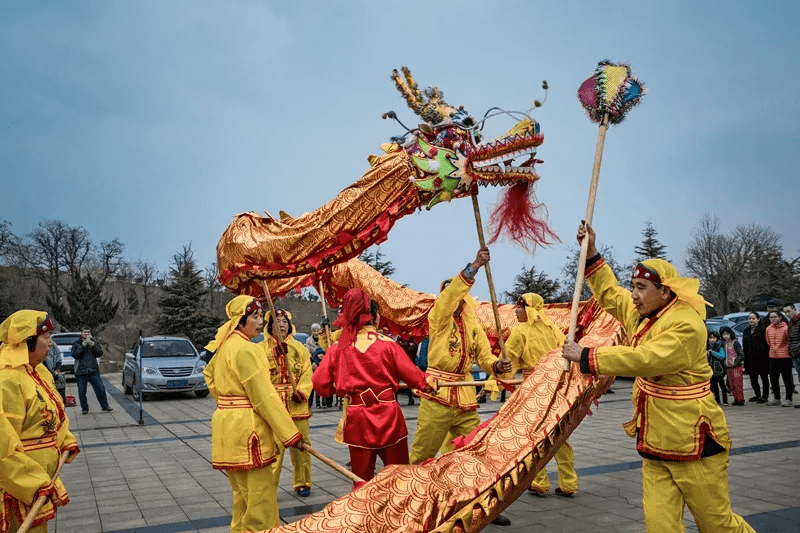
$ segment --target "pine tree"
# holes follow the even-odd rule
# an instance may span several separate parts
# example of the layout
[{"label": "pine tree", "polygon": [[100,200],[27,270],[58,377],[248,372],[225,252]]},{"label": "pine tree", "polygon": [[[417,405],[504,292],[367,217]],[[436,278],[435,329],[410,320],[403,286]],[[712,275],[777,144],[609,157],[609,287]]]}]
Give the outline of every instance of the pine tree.
[{"label": "pine tree", "polygon": [[205,282],[193,256],[191,245],[183,246],[183,251],[174,255],[170,272],[169,282],[164,288],[165,294],[159,302],[160,312],[157,318],[156,325],[158,332],[165,335],[184,335],[189,338],[198,349],[202,349],[214,336],[221,320],[215,318],[205,302],[205,297],[208,291],[205,286]]},{"label": "pine tree", "polygon": [[554,303],[559,295],[560,283],[556,280],[552,280],[543,272],[537,272],[534,266],[527,270],[523,265],[521,272],[515,277],[513,286],[511,292],[503,292],[507,303],[515,303],[522,294],[531,292],[539,294],[543,299],[545,303]]},{"label": "pine tree", "polygon": [[395,273],[395,269],[390,260],[383,261],[384,254],[381,252],[380,248],[377,248],[374,254],[366,249],[359,257],[359,259],[377,271],[382,275],[388,277]]},{"label": "pine tree", "polygon": [[119,304],[114,302],[112,297],[104,297],[104,282],[97,279],[88,272],[84,275],[77,273],[72,276],[72,283],[65,293],[67,306],[59,302],[54,302],[47,296],[47,304],[51,308],[53,315],[60,325],[69,330],[75,331],[86,326],[96,333],[102,330],[104,326],[116,316]]},{"label": "pine tree", "polygon": [[657,258],[666,260],[666,247],[656,238],[657,232],[652,225],[652,221],[645,221],[645,227],[642,232],[644,238],[641,245],[635,246],[636,260],[636,264],[644,260]]}]

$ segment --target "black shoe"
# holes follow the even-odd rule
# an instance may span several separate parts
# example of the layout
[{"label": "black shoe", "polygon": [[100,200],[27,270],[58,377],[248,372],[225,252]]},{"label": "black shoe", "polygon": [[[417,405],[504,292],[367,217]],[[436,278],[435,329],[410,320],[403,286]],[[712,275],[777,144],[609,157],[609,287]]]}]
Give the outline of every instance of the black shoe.
[{"label": "black shoe", "polygon": [[110,412],[114,409],[109,406],[106,407],[102,408],[102,411],[106,412]]},{"label": "black shoe", "polygon": [[83,415],[89,414],[87,413],[89,412],[88,409],[83,409],[82,412]]},{"label": "black shoe", "polygon": [[768,402],[768,399],[762,397],[756,401],[756,403],[763,404]]},{"label": "black shoe", "polygon": [[560,496],[567,497],[572,497],[574,494],[574,492],[567,492],[563,491],[560,487],[555,489],[555,494]]},{"label": "black shoe", "polygon": [[494,519],[492,520],[491,524],[501,526],[507,526],[511,525],[511,523],[510,519],[509,519],[503,515],[499,515]]},{"label": "black shoe", "polygon": [[759,396],[755,396],[748,399],[748,402],[756,402],[760,400],[761,398]]},{"label": "black shoe", "polygon": [[411,398],[408,402],[408,406],[414,406],[415,404],[414,400],[412,399]]}]

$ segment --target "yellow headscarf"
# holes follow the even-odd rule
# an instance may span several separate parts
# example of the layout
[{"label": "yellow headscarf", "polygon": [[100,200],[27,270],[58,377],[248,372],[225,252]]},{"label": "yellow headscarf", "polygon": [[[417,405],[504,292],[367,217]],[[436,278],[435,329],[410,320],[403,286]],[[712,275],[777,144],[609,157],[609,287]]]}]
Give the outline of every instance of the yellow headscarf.
[{"label": "yellow headscarf", "polygon": [[548,327],[561,331],[561,330],[546,314],[543,309],[544,303],[543,299],[538,293],[525,293],[520,297],[526,304],[525,309],[528,323],[533,324],[538,320]]},{"label": "yellow headscarf", "polygon": [[[700,281],[695,278],[685,278],[680,276],[674,266],[670,263],[661,259],[649,259],[639,263],[649,270],[656,273],[660,278],[662,285],[667,287],[673,291],[679,299],[683,301],[691,307],[705,320],[706,316],[706,306],[710,304],[699,293]],[[634,277],[636,277],[636,271],[634,268]]]},{"label": "yellow headscarf", "polygon": [[238,325],[241,319],[245,315],[248,308],[254,301],[258,302],[254,297],[246,295],[241,295],[232,299],[226,306],[226,314],[229,318],[229,321],[222,325],[218,330],[214,339],[204,347],[210,352],[216,352],[234,331]]},{"label": "yellow headscarf", "polygon": [[37,326],[47,319],[47,313],[34,310],[20,310],[9,316],[0,326],[0,341],[2,345],[0,349],[0,368],[9,367],[13,368],[30,362],[26,343],[26,339],[37,334]]}]

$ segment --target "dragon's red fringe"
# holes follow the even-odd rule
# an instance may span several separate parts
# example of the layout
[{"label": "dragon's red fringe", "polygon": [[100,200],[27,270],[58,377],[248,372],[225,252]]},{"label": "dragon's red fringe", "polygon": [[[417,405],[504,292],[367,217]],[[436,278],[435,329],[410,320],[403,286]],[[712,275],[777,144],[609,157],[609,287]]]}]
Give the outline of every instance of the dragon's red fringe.
[{"label": "dragon's red fringe", "polygon": [[527,251],[532,253],[537,246],[546,246],[550,244],[549,239],[560,240],[557,236],[549,227],[546,221],[546,209],[543,204],[538,203],[533,193],[533,188],[529,182],[519,182],[504,191],[493,211],[490,218],[490,230],[492,234],[489,244],[494,244],[502,232],[511,240]]}]

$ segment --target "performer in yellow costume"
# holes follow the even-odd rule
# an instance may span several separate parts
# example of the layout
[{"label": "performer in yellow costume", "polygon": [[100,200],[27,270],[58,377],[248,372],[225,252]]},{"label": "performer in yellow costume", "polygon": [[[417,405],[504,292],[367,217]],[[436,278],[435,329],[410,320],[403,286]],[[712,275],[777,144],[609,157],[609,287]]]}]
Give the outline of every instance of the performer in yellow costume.
[{"label": "performer in yellow costume", "polygon": [[725,416],[711,394],[710,379],[712,372],[706,358],[705,300],[698,294],[699,280],[680,277],[674,266],[664,260],[650,259],[639,263],[633,271],[632,292],[620,287],[611,269],[597,252],[594,231],[587,225],[578,230],[578,242],[586,235],[589,240],[586,278],[593,293],[602,307],[622,323],[630,340],[630,346],[585,348],[567,340],[561,352],[567,360],[579,362],[581,373],[636,377],[633,394],[634,418],[623,426],[630,437],[636,438],[638,452],[643,458],[643,501],[646,529],[652,533],[684,532],[683,519],[684,505],[688,505],[700,530],[718,533],[749,532],[754,531],[742,518],[732,512],[728,489],[728,470],[731,442]]},{"label": "performer in yellow costume", "polygon": [[46,357],[52,342],[50,338],[53,325],[44,311],[22,310],[14,313],[0,325],[0,439],[0,533],[16,532],[27,516],[34,502],[44,494],[48,499],[37,514],[29,531],[39,533],[47,531],[47,522],[55,516],[56,508],[67,504],[69,500],[66,490],[60,479],[51,482],[63,452],[70,452],[66,462],[71,462],[79,452],[75,438],[69,430],[69,423],[60,394],[55,387],[52,376],[45,366],[40,364]]},{"label": "performer in yellow costume", "polygon": [[270,466],[276,461],[277,451],[276,440],[286,446],[301,447],[302,438],[271,382],[269,367],[263,350],[251,341],[263,329],[263,313],[260,303],[251,296],[242,295],[230,300],[225,309],[230,320],[219,328],[215,339],[205,347],[214,355],[204,372],[209,391],[218,404],[212,418],[212,468],[225,470],[233,491],[231,532],[257,531],[278,526],[277,489]]},{"label": "performer in yellow costume", "polygon": [[[311,413],[308,400],[312,390],[312,372],[310,355],[306,347],[294,338],[295,328],[291,321],[293,315],[285,310],[277,308],[275,320],[268,311],[265,319],[264,340],[259,344],[266,353],[271,376],[272,383],[282,400],[285,407],[291,416],[304,441],[310,443],[309,434],[309,420]],[[293,468],[293,489],[302,497],[309,496],[312,482],[311,471],[311,457],[309,452],[294,448],[289,451]],[[278,448],[277,461],[272,465],[275,486],[279,484],[285,449],[280,442],[276,441]],[[276,337],[278,333],[284,341],[280,344]]]},{"label": "performer in yellow costume", "polygon": [[[506,352],[516,369],[522,370],[523,378],[527,379],[543,355],[563,345],[566,335],[545,314],[543,310],[544,301],[540,295],[533,293],[525,293],[516,302],[516,314],[520,325],[513,329],[506,343]],[[554,457],[558,466],[559,487],[555,490],[557,495],[570,496],[576,492],[578,487],[578,480],[574,465],[574,452],[569,442],[565,441],[563,445],[557,450]],[[546,468],[542,467],[532,482],[530,489],[534,494],[541,495],[549,492],[550,483]]]},{"label": "performer in yellow costume", "polygon": [[[494,375],[511,371],[511,363],[502,364],[492,352],[484,330],[477,323],[468,293],[474,282],[475,273],[489,260],[489,250],[481,249],[474,260],[457,277],[442,283],[442,290],[428,316],[429,330],[428,375],[441,382],[472,381],[471,367],[474,361],[485,371]],[[417,429],[411,449],[410,462],[415,465],[435,456],[442,445],[448,432],[454,437],[468,435],[480,422],[474,386],[442,388],[437,395],[420,392],[420,404]],[[444,443],[443,451],[450,451],[453,447],[448,443]]]}]

